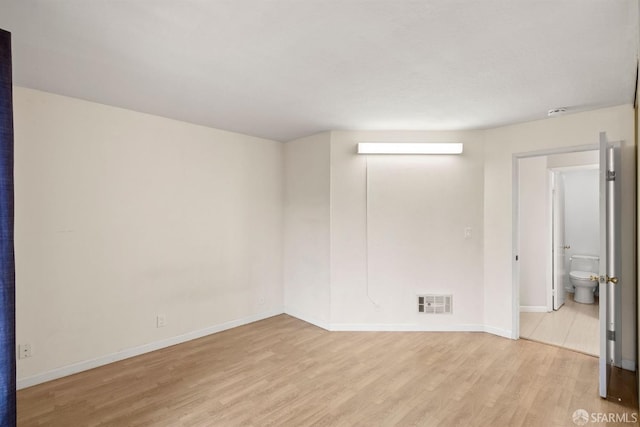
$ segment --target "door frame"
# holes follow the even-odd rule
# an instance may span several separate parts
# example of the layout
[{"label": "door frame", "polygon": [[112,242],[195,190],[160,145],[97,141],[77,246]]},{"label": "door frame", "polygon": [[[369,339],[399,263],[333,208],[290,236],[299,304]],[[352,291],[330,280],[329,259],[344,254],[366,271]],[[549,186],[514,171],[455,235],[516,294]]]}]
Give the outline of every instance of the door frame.
[{"label": "door frame", "polygon": [[[558,284],[555,283],[556,277],[557,262],[555,251],[560,249],[556,244],[557,225],[556,216],[557,205],[556,200],[556,193],[558,189],[557,181],[561,176],[562,171],[558,168],[547,168],[547,195],[549,226],[549,239],[552,249],[548,254],[549,264],[550,268],[546,275],[547,279],[546,287],[547,297],[547,306],[549,312],[555,310],[558,290]],[[562,248],[562,257],[564,262],[566,251]],[[564,282],[560,285],[564,289]],[[563,240],[563,246],[567,242]]]},{"label": "door frame", "polygon": [[519,188],[520,184],[519,179],[519,160],[527,158],[590,151],[599,150],[599,144],[590,144],[586,145],[573,146],[514,153],[512,155],[512,259],[512,339],[520,339],[520,271],[518,258],[519,254],[520,232],[520,214],[519,210],[520,194]]}]

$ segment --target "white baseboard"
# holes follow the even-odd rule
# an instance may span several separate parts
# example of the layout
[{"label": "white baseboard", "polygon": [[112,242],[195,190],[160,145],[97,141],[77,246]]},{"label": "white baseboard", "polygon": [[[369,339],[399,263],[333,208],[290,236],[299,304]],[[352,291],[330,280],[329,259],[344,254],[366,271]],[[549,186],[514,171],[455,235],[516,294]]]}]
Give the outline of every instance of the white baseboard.
[{"label": "white baseboard", "polygon": [[353,323],[330,323],[330,331],[409,331],[428,332],[484,332],[509,339],[513,339],[511,330],[506,330],[479,324],[467,324],[441,325],[433,326],[435,325],[413,324],[375,324]]},{"label": "white baseboard", "polygon": [[636,364],[635,361],[627,360],[623,360],[625,359],[621,360],[621,365],[622,369],[635,372],[636,368]]},{"label": "white baseboard", "polygon": [[411,323],[388,324],[386,323],[379,324],[357,323],[333,323],[329,325],[331,331],[388,331],[403,332],[408,331],[431,332],[484,332],[484,328],[482,325],[474,324],[446,325],[447,326],[437,325],[430,325]]},{"label": "white baseboard", "polygon": [[304,321],[329,331],[350,331],[355,332],[362,331],[373,332],[377,331],[402,332],[484,332],[513,340],[512,331],[488,326],[480,324],[429,325],[414,323],[332,323],[321,321],[313,317],[304,314],[294,309],[289,308],[285,308],[285,313]]},{"label": "white baseboard", "polygon": [[547,307],[548,306],[520,306],[520,312],[547,312],[549,311]]},{"label": "white baseboard", "polygon": [[289,307],[285,307],[284,312],[285,313],[300,320],[329,331],[330,330],[330,323],[320,320],[313,316],[310,316],[296,309]]},{"label": "white baseboard", "polygon": [[488,333],[505,338],[511,339],[515,339],[513,335],[513,331],[511,330],[507,330],[490,326],[484,325],[484,332]]},{"label": "white baseboard", "polygon": [[39,374],[28,377],[17,379],[16,385],[18,390],[35,385],[70,375],[129,358],[199,338],[229,329],[258,321],[284,313],[283,309],[279,308],[223,323],[177,336],[157,341],[85,361],[55,369]]}]

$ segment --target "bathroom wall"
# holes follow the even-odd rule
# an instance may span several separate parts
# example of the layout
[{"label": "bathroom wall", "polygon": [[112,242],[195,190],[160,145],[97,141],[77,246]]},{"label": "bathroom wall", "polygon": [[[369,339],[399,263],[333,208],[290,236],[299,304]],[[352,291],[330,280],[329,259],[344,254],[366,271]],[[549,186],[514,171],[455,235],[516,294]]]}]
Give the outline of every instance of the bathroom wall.
[{"label": "bathroom wall", "polygon": [[[589,170],[562,171],[564,177],[565,185],[565,244],[571,246],[566,252],[567,261],[574,254],[591,255],[599,255],[600,250],[599,243],[599,170],[594,168]],[[565,285],[569,280],[567,275]]]},{"label": "bathroom wall", "polygon": [[[573,287],[569,278],[571,256],[577,254],[598,255],[600,250],[599,245],[599,174],[598,170],[599,158],[599,150],[560,154],[548,156],[547,166],[551,169],[557,169],[562,175],[562,182],[565,188],[565,244],[571,247],[565,251],[565,274],[563,285],[569,292],[573,292]],[[567,176],[571,176],[568,185]],[[587,175],[592,179],[586,179]],[[586,241],[591,241],[587,245]]]}]

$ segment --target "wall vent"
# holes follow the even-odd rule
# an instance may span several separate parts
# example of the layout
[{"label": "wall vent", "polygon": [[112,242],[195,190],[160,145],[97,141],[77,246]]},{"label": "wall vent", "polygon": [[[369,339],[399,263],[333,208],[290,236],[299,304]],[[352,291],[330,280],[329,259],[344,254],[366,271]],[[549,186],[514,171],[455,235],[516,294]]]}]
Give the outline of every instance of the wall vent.
[{"label": "wall vent", "polygon": [[452,295],[418,295],[418,312],[426,314],[452,314]]}]

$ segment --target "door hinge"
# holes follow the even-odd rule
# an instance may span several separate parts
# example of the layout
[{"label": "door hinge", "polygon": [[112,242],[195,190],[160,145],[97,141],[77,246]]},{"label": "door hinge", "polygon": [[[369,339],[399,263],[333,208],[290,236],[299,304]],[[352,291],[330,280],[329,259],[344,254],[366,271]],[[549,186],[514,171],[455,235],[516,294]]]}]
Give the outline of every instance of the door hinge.
[{"label": "door hinge", "polygon": [[616,179],[616,172],[612,170],[607,170],[607,181],[615,181]]},{"label": "door hinge", "polygon": [[610,341],[616,341],[616,335],[615,331],[608,330],[607,333],[607,339]]}]

